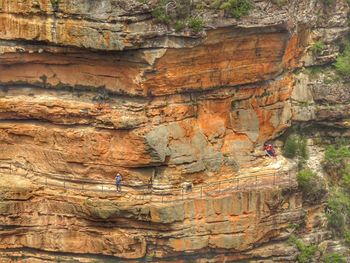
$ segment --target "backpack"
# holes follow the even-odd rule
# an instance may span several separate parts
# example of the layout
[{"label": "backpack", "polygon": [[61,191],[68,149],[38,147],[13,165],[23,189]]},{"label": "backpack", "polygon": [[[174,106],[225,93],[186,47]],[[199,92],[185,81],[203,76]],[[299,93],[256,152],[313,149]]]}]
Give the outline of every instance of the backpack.
[{"label": "backpack", "polygon": [[270,145],[267,145],[266,150],[269,151],[273,151],[273,149],[272,145],[268,144]]},{"label": "backpack", "polygon": [[117,175],[116,178],[116,183],[120,183],[121,181],[121,176]]}]

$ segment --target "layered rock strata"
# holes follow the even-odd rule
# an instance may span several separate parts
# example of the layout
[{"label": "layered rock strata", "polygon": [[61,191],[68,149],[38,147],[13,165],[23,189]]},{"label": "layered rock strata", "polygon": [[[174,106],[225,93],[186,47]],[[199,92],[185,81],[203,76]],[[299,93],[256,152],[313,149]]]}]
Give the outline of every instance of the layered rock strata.
[{"label": "layered rock strata", "polygon": [[[196,34],[188,30],[178,33],[169,27],[156,23],[151,14],[154,3],[146,5],[136,1],[96,1],[0,0],[0,163],[18,164],[37,175],[53,173],[73,178],[111,181],[117,171],[121,171],[125,182],[136,185],[147,184],[150,180],[176,187],[187,180],[199,186],[203,183],[239,176],[243,170],[249,172],[264,165],[261,148],[263,143],[280,135],[290,126],[293,120],[325,122],[330,115],[319,109],[305,117],[306,111],[302,109],[306,80],[293,72],[305,66],[320,65],[332,62],[340,50],[336,44],[348,31],[347,18],[348,6],[345,1],[336,1],[333,7],[327,7],[320,1],[288,1],[283,7],[268,1],[256,1],[250,14],[240,20],[225,18],[223,12],[204,7],[204,11],[193,11],[203,17],[207,26],[202,33]],[[37,184],[19,173],[9,174],[3,171],[0,212],[0,256],[4,262],[19,259],[30,262],[59,260],[85,262],[116,260],[151,260],[158,262],[165,259],[179,263],[184,253],[187,258],[211,260],[215,262],[257,259],[284,262],[295,260],[295,249],[282,243],[294,230],[292,226],[305,220],[300,193],[293,187],[286,190],[270,187],[265,190],[228,193],[202,199],[166,204],[126,200],[127,196],[110,198],[97,193],[73,192]],[[329,237],[320,228],[315,216],[322,213],[323,206],[307,208],[308,234],[315,243]],[[332,100],[319,85],[314,85],[316,101]],[[325,43],[326,49],[315,57],[311,44],[320,40]],[[347,115],[341,118],[333,111],[334,121],[347,132]],[[343,99],[346,108],[346,95],[336,99]]]},{"label": "layered rock strata", "polygon": [[307,70],[298,74],[299,83],[304,83],[306,88],[301,91],[300,84],[295,87],[292,98],[293,98],[294,109],[293,119],[298,122],[305,123],[307,122],[317,126],[318,135],[333,137],[349,137],[349,120],[350,116],[349,105],[349,87],[348,83],[343,81],[336,73],[332,67],[325,67],[315,72]]},{"label": "layered rock strata", "polygon": [[251,252],[245,252],[257,245],[288,235],[292,223],[299,224],[305,216],[301,206],[301,196],[293,190],[270,189],[250,192],[227,193],[216,197],[197,199],[173,203],[151,203],[147,201],[130,202],[122,197],[105,200],[93,195],[87,196],[81,192],[64,191],[57,195],[57,189],[43,188],[22,177],[2,173],[1,182],[6,187],[2,190],[1,213],[1,246],[3,259],[12,251],[14,256],[20,254],[24,262],[32,260],[31,251],[38,251],[41,259],[50,258],[61,255],[63,260],[76,257],[81,260],[86,257],[93,261],[114,257],[122,259],[140,259],[147,257],[175,259],[182,256],[185,250],[187,256],[197,258],[199,253],[210,254],[224,253],[229,260],[249,258]]}]

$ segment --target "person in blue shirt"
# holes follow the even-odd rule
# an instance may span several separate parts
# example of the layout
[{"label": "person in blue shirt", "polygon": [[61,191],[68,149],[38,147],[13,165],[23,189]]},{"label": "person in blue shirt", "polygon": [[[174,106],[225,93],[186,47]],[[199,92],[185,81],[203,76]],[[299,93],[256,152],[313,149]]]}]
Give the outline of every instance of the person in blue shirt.
[{"label": "person in blue shirt", "polygon": [[121,173],[117,173],[116,178],[115,176],[115,180],[117,191],[117,192],[121,192],[121,184],[122,178],[120,174]]}]

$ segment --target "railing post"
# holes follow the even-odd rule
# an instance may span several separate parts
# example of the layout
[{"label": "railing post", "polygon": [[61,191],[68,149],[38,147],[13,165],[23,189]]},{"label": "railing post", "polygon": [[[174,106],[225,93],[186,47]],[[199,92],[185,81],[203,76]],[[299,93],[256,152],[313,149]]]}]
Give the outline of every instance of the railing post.
[{"label": "railing post", "polygon": [[239,190],[239,178],[237,178],[237,190]]},{"label": "railing post", "polygon": [[289,182],[290,186],[292,184],[291,175],[290,171],[288,171]]},{"label": "railing post", "polygon": [[66,176],[64,174],[64,188],[66,188]]},{"label": "railing post", "polygon": [[47,174],[45,177],[45,184],[47,187]]}]

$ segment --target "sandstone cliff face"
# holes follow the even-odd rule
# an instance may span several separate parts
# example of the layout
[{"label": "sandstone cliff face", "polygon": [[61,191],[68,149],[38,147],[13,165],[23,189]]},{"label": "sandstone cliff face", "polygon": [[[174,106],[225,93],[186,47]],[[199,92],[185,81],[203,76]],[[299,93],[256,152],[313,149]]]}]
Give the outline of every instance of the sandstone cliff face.
[{"label": "sandstone cliff face", "polygon": [[[137,2],[128,5],[122,2],[106,1],[96,4],[88,2],[74,3],[42,1],[2,1],[1,7],[3,20],[2,31],[0,83],[3,87],[1,101],[2,135],[2,143],[7,143],[5,157],[19,154],[39,169],[46,171],[64,171],[92,176],[97,173],[109,175],[122,168],[127,174],[130,168],[155,167],[155,174],[187,174],[225,171],[230,172],[239,164],[244,166],[255,158],[251,153],[260,148],[264,141],[275,137],[290,125],[292,112],[289,100],[293,85],[293,79],[289,72],[295,68],[310,63],[308,44],[326,33],[330,47],[328,57],[334,57],[334,43],[346,33],[346,8],[343,2],[337,3],[336,8],[325,11],[323,5],[317,2],[307,3],[299,2],[280,7],[266,3],[257,3],[252,15],[239,21],[209,19],[208,24],[223,24],[227,27],[208,30],[206,35],[189,35],[174,34],[170,29],[152,22],[148,7]],[[122,35],[121,39],[139,35],[143,44],[148,43],[142,36],[153,40],[146,49],[136,43],[128,41],[129,45],[110,46],[100,44],[110,39],[109,34]],[[34,148],[42,162],[30,160]],[[72,26],[80,29],[57,30],[56,24],[65,27]],[[153,39],[153,32],[158,32],[163,40]],[[90,23],[94,23],[98,38],[92,31]],[[78,36],[69,36],[70,32],[79,32]],[[271,14],[262,18],[267,9]],[[148,26],[141,28],[140,23]],[[27,152],[30,144],[33,148]],[[50,168],[48,162],[55,166]]]},{"label": "sandstone cliff face", "polygon": [[[48,188],[44,189],[32,184],[29,180],[11,175],[3,175],[1,181],[6,187],[2,190],[1,215],[1,225],[8,227],[2,229],[1,240],[2,257],[21,255],[29,262],[36,257],[24,248],[36,249],[41,251],[43,259],[47,258],[51,260],[62,253],[62,260],[69,262],[74,256],[80,260],[88,255],[89,260],[102,259],[99,254],[127,259],[137,259],[145,257],[166,257],[171,258],[194,255],[201,253],[211,255],[211,250],[224,251],[232,251],[224,257],[231,260],[252,257],[251,253],[239,253],[261,243],[288,235],[292,229],[291,225],[300,223],[305,215],[301,205],[301,196],[293,190],[264,190],[256,192],[238,192],[200,200],[191,200],[173,204],[123,201],[120,197],[116,199],[103,200],[95,196],[87,196],[68,191],[59,195]],[[270,256],[261,254],[261,258]]]},{"label": "sandstone cliff face", "polygon": [[348,84],[340,79],[336,74],[333,69],[329,67],[325,67],[318,72],[312,73],[306,71],[299,74],[297,78],[307,86],[302,93],[299,85],[297,85],[292,96],[295,105],[294,120],[301,122],[312,122],[319,127],[318,130],[319,134],[334,137],[349,137],[349,88]]},{"label": "sandstone cliff face", "polygon": [[[311,93],[304,93],[308,77],[293,72],[305,66],[322,65],[333,61],[339,51],[337,43],[348,32],[347,17],[348,7],[345,1],[337,1],[333,7],[327,7],[319,1],[289,1],[281,7],[268,1],[257,1],[249,15],[239,20],[223,17],[223,13],[205,7],[203,15],[207,26],[205,32],[196,34],[186,31],[179,33],[155,22],[150,13],[153,3],[146,5],[136,1],[98,1],[0,0],[0,162],[18,164],[34,173],[66,174],[73,178],[112,180],[117,171],[122,171],[124,181],[132,185],[146,184],[150,179],[175,186],[184,181],[191,181],[195,184],[241,175],[239,170],[262,166],[261,146],[266,140],[276,138],[288,128],[293,120],[325,122],[330,116],[348,133],[347,88],[342,88],[344,96],[334,97],[328,86],[313,84],[312,88],[314,101],[343,101],[343,108],[329,112],[321,108],[305,110],[301,102]],[[38,184],[25,180],[18,187],[5,169],[2,174],[6,188],[2,193],[0,243],[4,260],[24,254],[27,260],[52,260],[59,255],[65,260],[122,259],[169,258],[173,260],[187,250],[191,257],[211,258],[213,254],[225,254],[230,261],[262,257],[287,262],[289,252],[280,248],[280,257],[269,250],[278,249],[279,243],[262,251],[252,248],[272,240],[283,240],[290,234],[289,225],[302,221],[301,199],[295,188],[286,195],[282,190],[236,193],[209,199],[160,205],[130,201],[124,206],[116,199],[100,199],[96,193],[92,202],[83,192],[65,193],[44,189]],[[311,50],[312,43],[322,39],[327,48],[316,57]],[[268,205],[277,198],[282,201],[272,208]],[[215,255],[212,262],[224,260]]]}]

